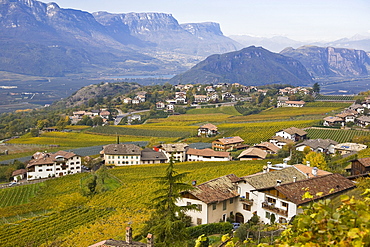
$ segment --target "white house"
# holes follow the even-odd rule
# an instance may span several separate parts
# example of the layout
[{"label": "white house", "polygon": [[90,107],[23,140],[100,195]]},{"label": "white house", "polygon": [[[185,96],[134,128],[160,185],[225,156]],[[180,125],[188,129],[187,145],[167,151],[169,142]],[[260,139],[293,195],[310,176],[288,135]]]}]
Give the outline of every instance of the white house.
[{"label": "white house", "polygon": [[187,157],[187,161],[230,161],[232,158],[229,152],[215,151],[209,148],[203,149],[197,149],[189,148],[186,152]]},{"label": "white house", "polygon": [[48,153],[38,152],[34,154],[29,162],[26,167],[27,173],[27,180],[31,180],[44,178],[65,176],[64,175],[80,173],[81,171],[81,157],[72,152],[60,151],[53,153]]},{"label": "white house", "polygon": [[286,129],[278,131],[275,135],[278,136],[282,137],[285,139],[291,140],[294,141],[298,141],[306,139],[307,135],[307,132],[298,128],[294,127],[291,127]]},{"label": "white house", "polygon": [[203,125],[198,128],[198,136],[206,136],[204,137],[214,136],[218,134],[218,130],[217,126],[214,125],[210,123],[208,123]]},{"label": "white house", "polygon": [[240,179],[233,174],[224,176],[214,179],[194,187],[194,190],[181,192],[182,198],[177,201],[177,205],[182,206],[196,204],[198,210],[188,211],[186,214],[191,217],[192,225],[196,225],[212,223],[223,221],[225,221],[231,216],[235,215],[237,201],[239,197],[238,191],[236,190],[235,183]]},{"label": "white house", "polygon": [[[255,213],[263,223],[270,223],[273,218],[277,221],[283,223],[290,221],[295,215],[301,212],[299,206],[304,205],[315,199],[320,199],[340,193],[355,187],[353,182],[338,174],[334,174],[303,165],[287,166],[275,170],[272,166],[263,172],[244,177],[239,178],[232,174],[211,180],[205,183],[195,186],[193,190],[181,192],[182,198],[176,203],[179,205],[185,205],[196,204],[199,210],[193,210],[186,214],[191,217],[193,225],[212,223],[224,221],[229,217],[240,223],[246,223]],[[307,190],[314,197],[312,198],[301,198]],[[273,213],[275,217],[271,217]]]},{"label": "white house", "polygon": [[137,165],[141,164],[141,149],[137,145],[131,144],[110,144],[108,145],[103,147],[103,149],[100,153],[104,160],[105,165],[125,166],[128,165]]},{"label": "white house", "polygon": [[189,146],[185,143],[177,143],[173,144],[162,144],[158,146],[155,150],[158,151],[162,151],[165,155],[167,158],[167,162],[169,162],[171,158],[172,157],[174,161],[183,162],[186,160],[186,152]]}]

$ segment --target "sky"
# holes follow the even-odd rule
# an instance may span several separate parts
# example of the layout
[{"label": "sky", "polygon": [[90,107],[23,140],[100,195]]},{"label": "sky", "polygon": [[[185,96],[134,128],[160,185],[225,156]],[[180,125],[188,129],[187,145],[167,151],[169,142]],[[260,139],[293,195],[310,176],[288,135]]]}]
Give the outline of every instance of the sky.
[{"label": "sky", "polygon": [[[246,35],[262,37],[284,36],[299,41],[332,41],[347,37],[349,38],[357,34],[370,36],[370,0],[365,0],[56,0],[55,2],[62,8],[72,8],[89,12],[106,11],[111,13],[148,12],[170,13],[180,23],[206,22],[210,21],[219,23],[224,35]],[[42,0],[42,2],[50,2]]]}]

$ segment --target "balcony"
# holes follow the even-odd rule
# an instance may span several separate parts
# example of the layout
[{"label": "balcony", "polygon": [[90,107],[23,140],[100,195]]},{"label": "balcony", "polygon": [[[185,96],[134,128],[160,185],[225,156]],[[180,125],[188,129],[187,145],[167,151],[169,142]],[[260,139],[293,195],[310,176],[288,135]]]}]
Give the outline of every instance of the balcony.
[{"label": "balcony", "polygon": [[266,209],[277,214],[282,215],[286,217],[288,216],[288,210],[284,210],[279,208],[276,208],[274,204],[266,202],[263,202],[262,204],[262,208]]},{"label": "balcony", "polygon": [[244,204],[253,205],[253,199],[247,199],[244,197],[239,197],[239,201],[243,202]]}]

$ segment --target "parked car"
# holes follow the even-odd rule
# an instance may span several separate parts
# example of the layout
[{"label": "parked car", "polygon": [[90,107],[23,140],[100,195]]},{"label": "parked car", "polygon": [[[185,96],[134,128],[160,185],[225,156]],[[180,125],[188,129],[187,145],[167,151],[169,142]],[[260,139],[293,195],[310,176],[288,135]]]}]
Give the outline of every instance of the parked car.
[{"label": "parked car", "polygon": [[240,223],[232,223],[233,225],[233,230],[235,230],[239,228],[240,227]]},{"label": "parked car", "polygon": [[10,183],[9,184],[8,186],[10,187],[17,184],[18,183],[14,181]]}]

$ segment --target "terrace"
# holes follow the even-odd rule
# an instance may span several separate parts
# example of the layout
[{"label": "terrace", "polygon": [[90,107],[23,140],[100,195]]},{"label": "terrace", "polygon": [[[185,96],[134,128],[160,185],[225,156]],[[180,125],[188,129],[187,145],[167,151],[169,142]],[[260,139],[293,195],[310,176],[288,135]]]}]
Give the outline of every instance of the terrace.
[{"label": "terrace", "polygon": [[262,208],[266,209],[277,214],[282,215],[286,217],[288,216],[288,211],[280,208],[274,207],[276,206],[272,203],[264,202],[262,204]]}]

